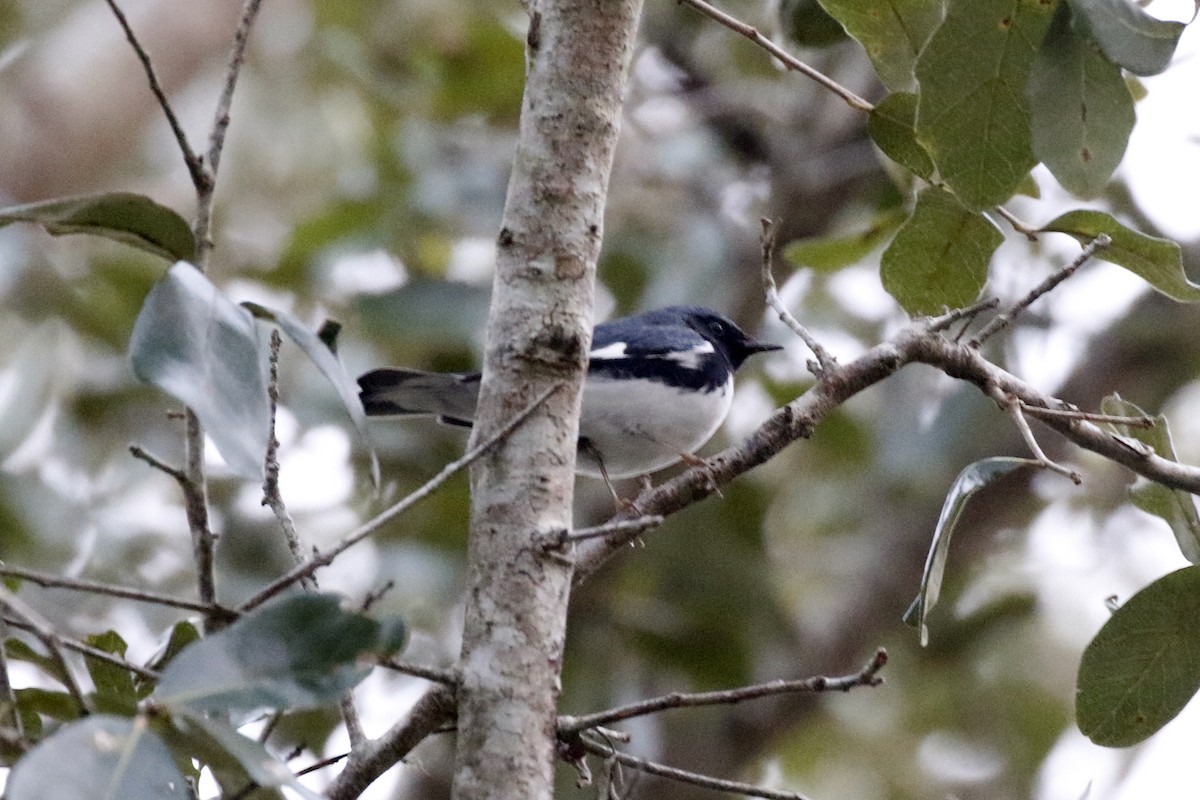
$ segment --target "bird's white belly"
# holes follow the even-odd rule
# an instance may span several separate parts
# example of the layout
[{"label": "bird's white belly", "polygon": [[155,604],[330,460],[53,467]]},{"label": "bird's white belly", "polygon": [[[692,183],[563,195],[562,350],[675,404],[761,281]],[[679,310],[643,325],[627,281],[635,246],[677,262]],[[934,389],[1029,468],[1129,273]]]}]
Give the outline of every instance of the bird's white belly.
[{"label": "bird's white belly", "polygon": [[[691,454],[711,438],[723,421],[731,405],[733,384],[732,377],[722,386],[708,392],[682,391],[658,382],[643,380],[608,381],[590,375],[583,388],[580,433],[600,453],[610,478],[621,478],[646,474],[678,462],[683,454]],[[581,474],[599,477],[601,472],[594,459],[581,449],[576,470]]]}]

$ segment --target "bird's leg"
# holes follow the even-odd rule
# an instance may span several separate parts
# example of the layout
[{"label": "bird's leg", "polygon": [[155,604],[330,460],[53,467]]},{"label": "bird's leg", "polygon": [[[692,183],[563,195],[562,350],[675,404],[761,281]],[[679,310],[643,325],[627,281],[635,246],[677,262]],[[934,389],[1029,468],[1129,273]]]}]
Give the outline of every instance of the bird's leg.
[{"label": "bird's leg", "polygon": [[700,467],[704,469],[704,473],[707,479],[708,486],[719,498],[724,499],[724,496],[717,484],[707,460],[690,453],[681,452],[679,455],[682,461],[690,467]]},{"label": "bird's leg", "polygon": [[616,490],[608,473],[601,454],[588,439],[580,437],[578,445],[580,450],[595,460],[602,478],[614,500],[617,511],[628,510],[641,514],[640,510],[634,502],[621,497]]}]

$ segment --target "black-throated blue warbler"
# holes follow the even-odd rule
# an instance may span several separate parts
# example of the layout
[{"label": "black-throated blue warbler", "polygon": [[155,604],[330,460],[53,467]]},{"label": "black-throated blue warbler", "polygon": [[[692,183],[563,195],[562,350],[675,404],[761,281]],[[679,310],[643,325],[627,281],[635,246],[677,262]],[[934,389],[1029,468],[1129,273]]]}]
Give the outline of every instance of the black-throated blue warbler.
[{"label": "black-throated blue warbler", "polygon": [[[753,339],[725,316],[709,309],[695,306],[672,306],[598,324],[595,328],[583,393],[577,473],[608,479],[644,475],[691,457],[717,430],[731,406],[734,372],[753,354],[782,348]],[[369,416],[433,415],[448,424],[471,425],[478,396],[481,374],[439,373],[384,367],[359,376],[360,400]]]}]

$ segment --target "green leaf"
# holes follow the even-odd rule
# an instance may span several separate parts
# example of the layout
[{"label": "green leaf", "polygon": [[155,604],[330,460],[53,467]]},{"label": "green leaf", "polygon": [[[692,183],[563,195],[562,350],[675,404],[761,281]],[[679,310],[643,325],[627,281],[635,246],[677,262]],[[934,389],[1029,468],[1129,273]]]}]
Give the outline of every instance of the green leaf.
[{"label": "green leaf", "polygon": [[1200,286],[1190,282],[1184,272],[1180,248],[1175,242],[1141,233],[1126,227],[1110,215],[1099,211],[1075,210],[1058,217],[1040,229],[1069,234],[1085,245],[1101,233],[1109,235],[1113,241],[1110,246],[1097,252],[1094,257],[1122,266],[1145,280],[1162,293],[1180,302],[1200,302]]},{"label": "green leaf", "polygon": [[17,704],[23,716],[34,714],[45,716],[55,720],[68,721],[78,719],[81,715],[81,710],[78,701],[68,692],[29,687],[15,690],[17,698]]},{"label": "green leaf", "polygon": [[868,122],[868,133],[876,145],[889,157],[921,178],[929,180],[934,173],[934,165],[927,151],[918,141],[915,127],[918,102],[917,94],[898,92],[887,96],[871,110]]},{"label": "green leaf", "polygon": [[920,90],[917,133],[945,182],[966,205],[976,209],[990,208],[1007,200],[1035,163],[1030,137],[1030,112],[1026,91],[1031,63],[1049,26],[1057,0],[950,0],[945,20],[920,55],[916,69]]},{"label": "green leaf", "polygon": [[[355,428],[370,454],[373,484],[377,487],[380,483],[379,463],[370,436],[364,409],[358,395],[357,385],[347,374],[335,350],[336,337],[340,327],[339,323],[327,321],[318,332],[314,332],[290,314],[250,302],[243,302],[243,306],[254,316],[277,324],[283,331],[309,358],[336,390]],[[322,338],[322,334],[330,340]]]},{"label": "green leaf", "polygon": [[927,617],[938,601],[951,535],[968,501],[976,492],[1017,469],[1024,466],[1037,466],[1038,462],[1028,459],[1008,457],[991,457],[971,464],[961,471],[946,497],[935,530],[925,565],[918,595],[904,615],[905,622],[919,630],[921,646],[926,646],[928,642]]},{"label": "green leaf", "polygon": [[[113,663],[90,656],[85,656],[85,662],[96,690],[96,706],[102,711],[129,716],[135,714],[138,698],[133,673]],[[86,644],[103,651],[123,658],[127,650],[127,643],[114,631],[110,630],[104,633],[91,635],[84,640]]]},{"label": "green leaf", "polygon": [[1165,70],[1175,51],[1179,39],[1186,25],[1180,22],[1158,20],[1145,12],[1130,0],[1069,0],[1079,31],[1095,42],[1110,61],[1137,75],[1147,76],[1157,74]]},{"label": "green leaf", "polygon": [[780,17],[783,28],[797,45],[808,47],[823,47],[847,39],[846,33],[841,24],[824,10],[818,0],[784,0],[780,5]]},{"label": "green leaf", "polygon": [[66,726],[37,746],[15,765],[9,777],[6,792],[7,800],[123,800],[128,797],[143,800],[188,800],[191,796],[187,782],[176,766],[168,749],[158,737],[147,729],[145,720],[97,714]]},{"label": "green leaf", "polygon": [[43,673],[62,685],[66,686],[68,682],[60,664],[52,657],[39,653],[24,641],[16,638],[5,639],[5,653],[7,658],[32,664],[40,669]]},{"label": "green leaf", "polygon": [[180,261],[153,287],[137,317],[129,346],[135,374],[144,382],[155,385],[192,409],[232,470],[244,477],[261,480],[269,430],[269,407],[263,370],[266,362],[261,354],[254,322],[249,312],[228,300],[201,272],[191,265]]},{"label": "green leaf", "polygon": [[51,235],[89,234],[116,240],[173,261],[195,259],[195,242],[188,223],[177,213],[143,195],[124,192],[107,193],[42,201],[0,209],[0,227],[16,222],[28,222],[42,225]]},{"label": "green leaf", "polygon": [[180,653],[163,672],[154,699],[170,708],[214,711],[249,710],[260,708],[285,709],[333,701],[360,681],[370,669],[358,662],[362,656],[393,653],[403,647],[407,629],[399,620],[380,622],[363,615],[341,610],[339,597],[329,594],[303,594],[281,598],[252,611],[222,631],[197,642]]},{"label": "green leaf", "polygon": [[1189,566],[1164,576],[1134,595],[1112,615],[1083,653],[1077,679],[1076,716],[1080,731],[1096,744],[1111,747],[1128,747],[1143,741],[1176,716],[1200,688],[1200,628],[1195,624],[1200,617],[1200,567]]},{"label": "green leaf", "polygon": [[271,754],[261,743],[243,736],[228,724],[193,711],[182,709],[173,714],[172,721],[185,736],[202,736],[208,739],[210,745],[221,749],[244,769],[248,779],[259,786],[270,788],[288,786],[311,800],[320,800],[320,795],[301,784],[289,767]]},{"label": "green leaf", "polygon": [[943,18],[943,0],[890,0],[884,4],[877,0],[819,0],[825,10],[842,24],[846,31],[863,46],[882,82],[892,91],[910,90],[914,84],[914,66],[922,49]]},{"label": "green leaf", "polygon": [[976,300],[986,283],[988,266],[992,254],[1003,241],[1003,234],[985,217],[964,207],[948,193],[933,187],[922,190],[912,215],[901,227],[882,257],[881,274],[884,287],[911,314],[937,315],[946,309],[965,306]]},{"label": "green leaf", "polygon": [[[1137,508],[1166,520],[1174,534],[1183,556],[1194,564],[1200,563],[1200,518],[1192,495],[1184,491],[1169,488],[1139,475],[1129,490],[1130,499]],[[1160,457],[1178,462],[1166,417],[1160,415],[1154,418],[1155,426],[1149,429],[1110,423],[1109,428],[1119,435],[1136,440],[1151,447]],[[1149,417],[1146,413],[1135,404],[1113,393],[1101,402],[1101,413],[1133,417]]]},{"label": "green leaf", "polygon": [[849,235],[807,238],[790,243],[784,248],[783,256],[797,268],[809,268],[821,272],[832,272],[853,264],[861,260],[887,240],[908,215],[903,209],[893,209],[878,216],[867,229]]},{"label": "green leaf", "polygon": [[1097,51],[1093,45],[1072,29],[1065,4],[1057,14],[1053,25],[1033,63],[1029,85],[1033,151],[1067,190],[1087,199],[1099,195],[1122,158],[1135,121],[1133,101],[1120,69]]}]

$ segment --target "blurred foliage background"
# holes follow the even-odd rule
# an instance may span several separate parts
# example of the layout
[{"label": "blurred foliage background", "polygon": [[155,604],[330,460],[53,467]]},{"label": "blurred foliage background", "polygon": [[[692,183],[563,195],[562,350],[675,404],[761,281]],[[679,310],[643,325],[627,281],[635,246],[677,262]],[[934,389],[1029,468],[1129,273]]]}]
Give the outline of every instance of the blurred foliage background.
[{"label": "blurred foliage background", "polygon": [[[1018,434],[990,401],[932,371],[916,366],[847,404],[812,436],[711,500],[678,515],[583,586],[573,600],[563,711],[577,714],[660,693],[855,670],[881,645],[892,653],[885,686],[844,696],[763,700],[731,708],[679,710],[632,724],[632,752],[675,765],[801,791],[814,798],[1057,798],[1146,796],[1142,775],[1174,738],[1200,727],[1194,709],[1141,749],[1118,753],[1091,746],[1072,727],[1072,694],[1079,651],[1107,616],[1105,597],[1128,594],[1182,562],[1166,526],[1125,503],[1126,473],[1043,437],[1051,455],[1077,465],[1087,478],[1079,489],[1057,476],[1016,475],[979,496],[960,525],[928,649],[899,619],[912,598],[945,491],[963,465],[991,454],[1025,455]],[[522,86],[524,13],[518,5],[469,0],[269,1],[253,34],[219,182],[213,279],[232,297],[289,309],[315,325],[330,316],[344,323],[339,352],[352,373],[385,363],[444,369],[476,366]],[[747,368],[722,443],[743,434],[809,384],[805,350],[761,311],[759,217],[780,219],[780,242],[860,230],[909,194],[865,136],[865,120],[826,91],[775,68],[755,46],[674,3],[647,3],[608,208],[597,314],[607,316],[678,302],[711,304],[788,350]],[[180,425],[163,395],[134,381],[125,349],[137,310],[163,263],[115,244],[12,226],[0,231],[0,558],[14,565],[192,596],[191,546],[175,485],[127,453],[134,442],[173,462],[181,457]],[[180,156],[113,17],[99,0],[7,0],[0,11],[0,205],[113,189],[143,192],[189,216],[193,197]],[[1169,414],[1183,461],[1200,461],[1197,417],[1200,316],[1097,264],[1036,307],[992,354],[1006,368],[1086,409],[1113,390],[1153,412]],[[468,504],[463,477],[320,574],[322,586],[358,598],[394,580],[379,605],[413,623],[412,659],[448,666],[456,657]],[[327,544],[380,507],[335,394],[295,348],[284,347],[281,426],[284,495],[306,541]],[[195,141],[206,131],[240,2],[123,1],[185,124]],[[788,304],[842,360],[853,357],[905,319],[878,283],[878,253],[840,272],[779,275]],[[219,594],[233,604],[287,566],[287,550],[255,487],[223,474],[218,463],[211,486],[220,542]],[[72,636],[117,627],[142,659],[177,616],[167,610],[23,585],[21,593]],[[462,451],[463,433],[415,421],[375,425],[388,498],[413,489]],[[1070,247],[1011,236],[993,263],[992,293],[1015,298],[1074,255]],[[446,736],[428,742],[372,789],[372,797],[446,797],[450,747]],[[827,31],[802,56],[865,97],[881,96],[868,61],[854,45]],[[369,735],[396,720],[421,684],[398,676],[374,676],[359,693]],[[305,744],[317,758],[345,747],[331,710],[294,715],[272,741]],[[773,34],[812,30],[806,0],[775,10],[740,0],[727,9]],[[1098,205],[1158,231],[1126,169]],[[1067,197],[1040,171],[1043,198],[1013,205],[1036,221],[1052,218]],[[612,512],[605,488],[582,480],[576,514],[584,525]],[[704,791],[642,778],[632,797],[700,798]],[[585,797],[568,769],[563,768],[560,797]],[[1168,783],[1164,797],[1192,796],[1194,783]],[[1184,241],[1186,267],[1197,276],[1195,241]],[[1195,140],[1174,158],[1196,159]]]}]

